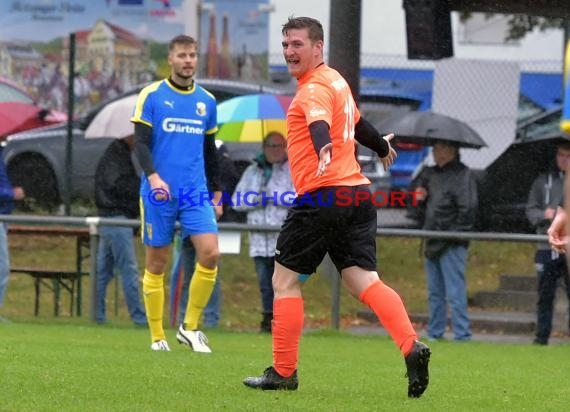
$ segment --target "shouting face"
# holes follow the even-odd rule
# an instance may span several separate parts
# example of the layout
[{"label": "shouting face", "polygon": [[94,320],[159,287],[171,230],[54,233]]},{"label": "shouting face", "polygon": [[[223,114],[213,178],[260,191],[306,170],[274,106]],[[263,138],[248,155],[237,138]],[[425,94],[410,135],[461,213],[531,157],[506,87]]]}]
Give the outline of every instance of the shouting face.
[{"label": "shouting face", "polygon": [[294,77],[299,78],[320,64],[323,60],[323,42],[319,40],[313,42],[309,37],[309,31],[306,29],[290,29],[283,35],[282,45],[284,58],[289,72]]}]

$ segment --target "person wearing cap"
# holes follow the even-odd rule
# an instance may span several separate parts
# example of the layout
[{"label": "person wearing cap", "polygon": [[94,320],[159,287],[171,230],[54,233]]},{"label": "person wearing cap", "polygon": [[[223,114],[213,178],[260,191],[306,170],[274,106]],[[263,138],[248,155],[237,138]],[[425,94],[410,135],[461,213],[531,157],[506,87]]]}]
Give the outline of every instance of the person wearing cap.
[{"label": "person wearing cap", "polygon": [[[424,169],[418,177],[412,189],[420,193],[417,197],[419,203],[415,211],[422,224],[422,229],[433,231],[471,231],[474,226],[478,201],[476,180],[471,170],[460,161],[459,146],[453,142],[439,140],[433,146],[433,154],[435,165]],[[468,311],[465,274],[468,252],[468,240],[427,238],[424,244],[425,266],[427,278],[429,313],[427,332],[431,340],[443,339],[447,324],[448,305],[451,309],[451,324],[455,341],[469,341],[472,333]]]}]

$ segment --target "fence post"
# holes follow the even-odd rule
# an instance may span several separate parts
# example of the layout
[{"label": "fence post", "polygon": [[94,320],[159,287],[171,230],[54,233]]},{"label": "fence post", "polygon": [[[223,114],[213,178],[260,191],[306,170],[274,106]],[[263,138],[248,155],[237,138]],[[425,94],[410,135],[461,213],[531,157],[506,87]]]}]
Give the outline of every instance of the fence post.
[{"label": "fence post", "polygon": [[90,308],[89,312],[90,320],[96,321],[97,291],[97,252],[99,240],[98,226],[100,219],[97,217],[89,217],[85,220],[89,226],[90,244],[90,275],[89,288],[90,302],[89,306]]},{"label": "fence post", "polygon": [[66,217],[71,215],[71,199],[73,168],[73,134],[74,112],[75,108],[74,105],[75,93],[74,89],[75,69],[76,33],[70,33],[69,40],[68,95],[68,103],[67,114],[68,116],[66,128],[65,165],[65,192],[63,197]]}]

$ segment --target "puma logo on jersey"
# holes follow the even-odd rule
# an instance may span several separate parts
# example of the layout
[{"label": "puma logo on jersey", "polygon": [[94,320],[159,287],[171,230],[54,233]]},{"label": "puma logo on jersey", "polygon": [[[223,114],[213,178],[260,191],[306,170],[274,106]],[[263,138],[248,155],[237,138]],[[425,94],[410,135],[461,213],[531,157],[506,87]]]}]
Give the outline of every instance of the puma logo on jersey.
[{"label": "puma logo on jersey", "polygon": [[165,99],[164,104],[168,106],[172,109],[174,109],[174,101],[170,101],[166,100]]}]

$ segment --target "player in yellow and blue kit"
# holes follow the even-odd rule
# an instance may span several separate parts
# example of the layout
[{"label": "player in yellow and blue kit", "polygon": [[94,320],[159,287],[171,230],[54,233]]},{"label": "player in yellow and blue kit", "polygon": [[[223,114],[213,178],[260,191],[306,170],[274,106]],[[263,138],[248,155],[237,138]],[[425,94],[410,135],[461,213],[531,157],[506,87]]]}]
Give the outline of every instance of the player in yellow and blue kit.
[{"label": "player in yellow and blue kit", "polygon": [[[216,100],[214,96],[194,82],[193,77],[196,71],[198,58],[197,43],[192,37],[181,35],[171,40],[169,47],[168,62],[171,68],[170,78],[147,85],[139,94],[134,114],[131,120],[135,125],[135,153],[144,172],[141,184],[141,220],[143,241],[145,245],[145,269],[143,281],[143,294],[151,337],[151,349],[169,351],[163,327],[164,287],[164,273],[177,219],[181,224],[182,238],[190,236],[197,252],[197,262],[190,286],[189,299],[185,317],[176,335],[178,341],[187,345],[196,352],[211,353],[206,336],[198,328],[198,323],[215,283],[219,255],[216,217],[221,216],[222,208],[217,205],[221,196],[216,148],[214,139],[217,128]],[[206,181],[209,181],[215,196],[210,203]]]}]

